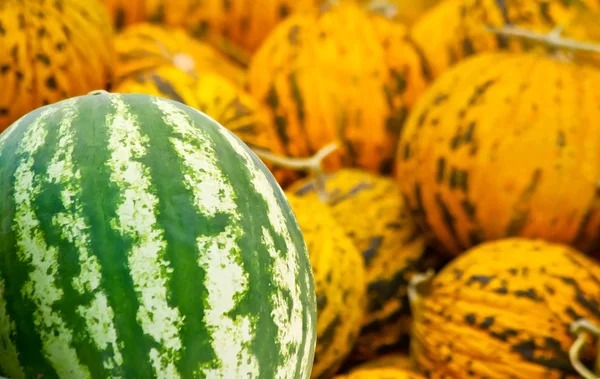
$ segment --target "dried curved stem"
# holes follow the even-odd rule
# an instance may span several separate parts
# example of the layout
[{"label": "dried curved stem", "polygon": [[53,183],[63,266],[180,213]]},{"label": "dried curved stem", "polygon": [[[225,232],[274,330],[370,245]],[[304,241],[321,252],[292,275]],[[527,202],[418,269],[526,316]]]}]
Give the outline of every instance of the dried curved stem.
[{"label": "dried curved stem", "polygon": [[306,158],[291,158],[277,155],[265,150],[257,148],[252,149],[256,155],[280,166],[295,169],[308,171],[314,174],[316,191],[320,199],[325,202],[329,202],[329,195],[326,190],[325,181],[325,177],[322,166],[322,162],[324,158],[333,152],[338,148],[338,144],[334,142],[325,146],[318,151],[314,156]]},{"label": "dried curved stem", "polygon": [[159,48],[160,51],[163,58],[170,60],[173,65],[185,73],[194,76],[195,74],[195,62],[192,56],[188,54],[179,52],[174,54],[169,50],[167,46],[160,41],[156,40],[155,42]]},{"label": "dried curved stem", "polygon": [[[435,275],[435,271],[433,269],[429,269],[424,273],[418,273],[413,276],[409,281],[407,288],[407,293],[409,301],[412,307],[416,306],[421,300],[423,296],[425,291],[422,290],[422,287],[431,283]],[[413,308],[413,312],[415,311]]]},{"label": "dried curved stem", "polygon": [[174,66],[178,68],[185,73],[190,75],[195,72],[195,67],[196,63],[194,59],[189,54],[181,53],[177,53],[172,56],[172,62]]},{"label": "dried curved stem", "polygon": [[339,0],[325,0],[321,5],[319,9],[321,13],[325,12],[331,8],[331,7],[338,6],[339,4]]},{"label": "dried curved stem", "polygon": [[581,361],[579,357],[580,353],[586,342],[587,335],[590,334],[596,337],[600,337],[600,328],[589,321],[585,319],[580,319],[573,322],[570,327],[571,332],[578,336],[569,351],[569,358],[572,365],[577,372],[585,379],[596,379],[600,378],[600,367],[597,366],[600,362],[596,362],[596,373],[589,370]]},{"label": "dried curved stem", "polygon": [[559,26],[548,33],[539,33],[523,28],[511,25],[506,25],[499,28],[490,26],[486,26],[487,30],[496,34],[511,37],[516,37],[523,38],[542,43],[554,48],[558,48],[596,53],[600,53],[600,45],[595,43],[579,41],[562,36],[562,32],[565,26]]},{"label": "dried curved stem", "polygon": [[103,89],[97,89],[99,90],[94,90],[89,92],[87,95],[91,96],[103,94],[109,94],[109,92]]},{"label": "dried curved stem", "polygon": [[385,0],[370,0],[366,7],[366,9],[370,12],[378,14],[390,19],[394,18],[398,13],[398,7],[397,5]]}]

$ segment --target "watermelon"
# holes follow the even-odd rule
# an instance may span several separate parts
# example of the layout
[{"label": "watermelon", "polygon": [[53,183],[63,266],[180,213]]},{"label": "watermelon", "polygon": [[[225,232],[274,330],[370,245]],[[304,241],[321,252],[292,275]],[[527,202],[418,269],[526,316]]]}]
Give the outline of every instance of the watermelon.
[{"label": "watermelon", "polygon": [[285,195],[265,166],[236,136],[203,113],[175,101],[152,96],[98,91],[39,108],[18,120],[0,135],[0,374],[12,378],[222,378],[310,378],[315,347],[316,303],[312,270],[303,237]]}]

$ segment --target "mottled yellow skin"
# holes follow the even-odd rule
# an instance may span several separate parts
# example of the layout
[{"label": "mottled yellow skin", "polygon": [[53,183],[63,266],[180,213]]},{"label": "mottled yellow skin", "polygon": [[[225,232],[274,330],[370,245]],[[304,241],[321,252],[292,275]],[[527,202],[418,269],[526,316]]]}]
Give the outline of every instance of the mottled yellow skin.
[{"label": "mottled yellow skin", "polygon": [[345,375],[338,375],[333,378],[335,379],[425,379],[425,377],[418,373],[405,369],[390,367],[382,367],[378,368],[372,368],[356,369]]},{"label": "mottled yellow skin", "polygon": [[295,214],[307,245],[315,280],[317,300],[317,342],[312,373],[312,378],[329,379],[334,375],[352,348],[359,334],[366,304],[365,274],[359,251],[331,213],[327,205],[313,197],[299,197],[286,191],[288,200]]},{"label": "mottled yellow skin", "polygon": [[454,255],[483,241],[513,236],[534,237],[570,244],[586,252],[597,250],[600,234],[600,206],[597,184],[600,174],[600,142],[596,125],[600,125],[600,69],[587,65],[576,64],[537,53],[496,53],[483,54],[463,61],[440,77],[422,97],[405,125],[397,152],[397,180],[417,223],[439,242],[440,249]]},{"label": "mottled yellow skin", "polygon": [[367,369],[382,368],[406,370],[414,370],[415,366],[411,359],[409,355],[401,352],[395,352],[379,356],[373,359],[359,365],[353,370],[362,369]]},{"label": "mottled yellow skin", "polygon": [[[331,213],[352,240],[362,254],[362,260],[366,270],[366,282],[368,301],[361,334],[355,348],[360,358],[372,358],[380,347],[396,343],[409,332],[410,317],[406,294],[407,283],[425,253],[425,240],[417,231],[414,223],[406,209],[398,186],[393,179],[372,174],[363,170],[353,169],[342,169],[327,176],[326,183],[326,191],[330,194],[328,203]],[[299,197],[318,199],[314,178],[307,178],[294,183],[287,190]]]},{"label": "mottled yellow skin", "polygon": [[[232,132],[249,146],[267,150],[279,155],[282,149],[278,142],[276,134],[266,109],[241,88],[231,81],[219,74],[211,71],[200,72],[196,75],[190,75],[171,65],[164,65],[152,70],[147,70],[131,76],[115,88],[113,92],[130,93],[140,93],[169,98],[181,102],[207,114]],[[289,183],[297,177],[297,172],[273,166],[269,161],[263,162],[271,169],[277,180],[281,183]]]},{"label": "mottled yellow skin", "polygon": [[[220,37],[230,42],[248,54],[253,54],[276,25],[291,14],[317,8],[321,5],[323,0],[223,0],[203,1],[201,6],[196,5],[197,0],[186,0],[187,5],[187,12],[180,15],[183,24],[190,32],[199,37],[206,37],[218,43]],[[167,20],[170,16],[166,14]]]},{"label": "mottled yellow skin", "polygon": [[149,4],[152,1],[142,0],[101,0],[105,5],[110,15],[116,30],[120,30],[125,27],[132,24],[145,21],[147,19],[149,11]]},{"label": "mottled yellow skin", "polygon": [[[416,21],[410,35],[423,50],[433,74],[436,77],[460,60],[477,53],[501,50],[522,51],[541,46],[522,39],[500,37],[484,29],[488,25],[499,27],[505,25],[507,19],[514,25],[545,34],[560,25],[565,25],[565,35],[584,40],[593,39],[593,25],[584,26],[581,22],[580,15],[600,11],[600,2],[596,0],[576,0],[572,1],[552,0],[444,0],[430,9]],[[502,10],[501,3],[506,4],[506,11]]]},{"label": "mottled yellow skin", "polygon": [[420,17],[412,26],[410,33],[411,37],[419,46],[427,60],[427,63],[433,77],[437,77],[453,64],[466,56],[464,49],[460,49],[460,42],[462,39],[458,35],[464,36],[464,19],[461,12],[465,0],[442,0],[440,3],[431,8]]},{"label": "mottled yellow skin", "polygon": [[340,149],[324,161],[324,167],[331,169],[347,166],[364,168],[372,172],[390,173],[392,168],[395,142],[412,105],[427,84],[426,71],[418,51],[406,37],[406,29],[401,25],[369,12],[357,4],[348,2],[319,11],[294,14],[276,27],[250,61],[248,78],[250,91],[254,96],[270,106],[288,157],[307,157],[336,140],[340,140]]},{"label": "mottled yellow skin", "polygon": [[227,48],[224,43],[231,44],[235,48],[248,55],[252,54],[275,26],[289,15],[298,12],[319,7],[325,0],[211,0],[207,1],[189,0],[104,0],[111,11],[115,25],[119,28],[141,21],[149,21],[171,26],[183,27],[197,37],[209,40],[220,47]]},{"label": "mottled yellow skin", "polygon": [[374,361],[371,365],[366,364],[357,367],[344,374],[336,375],[333,379],[425,379],[424,376],[414,371],[409,367],[401,367],[397,364],[393,364],[398,362],[389,361],[391,364],[387,365],[383,361]]},{"label": "mottled yellow skin", "polygon": [[[539,240],[512,238],[486,243],[467,251],[449,264],[422,290],[421,297],[413,304],[415,321],[411,343],[411,353],[420,369],[430,378],[481,378],[497,379],[578,378],[569,361],[568,352],[575,339],[568,329],[575,319],[586,318],[595,323],[600,322],[600,265],[572,248]],[[582,355],[587,364],[595,355],[587,349]]]},{"label": "mottled yellow skin", "polygon": [[60,2],[36,0],[21,1],[17,0],[1,0],[0,5],[0,106],[0,132],[6,128],[23,115],[41,106],[99,89],[105,89],[112,78],[115,56],[112,42],[113,32],[107,12],[98,0],[83,1],[77,0],[64,0]]},{"label": "mottled yellow skin", "polygon": [[378,11],[385,15],[393,18],[393,19],[406,25],[411,25],[423,15],[429,9],[441,1],[442,0],[412,0],[408,1],[404,0],[339,0],[342,1],[356,1],[364,6],[368,7],[373,10]]},{"label": "mottled yellow skin", "polygon": [[139,23],[130,26],[118,33],[115,39],[115,44],[118,56],[117,69],[117,83],[132,75],[145,71],[154,69],[163,65],[177,65],[183,72],[196,73],[209,71],[218,73],[232,81],[237,85],[244,86],[246,81],[246,74],[244,68],[228,59],[225,55],[209,44],[196,40],[181,28],[156,25],[148,23]]}]

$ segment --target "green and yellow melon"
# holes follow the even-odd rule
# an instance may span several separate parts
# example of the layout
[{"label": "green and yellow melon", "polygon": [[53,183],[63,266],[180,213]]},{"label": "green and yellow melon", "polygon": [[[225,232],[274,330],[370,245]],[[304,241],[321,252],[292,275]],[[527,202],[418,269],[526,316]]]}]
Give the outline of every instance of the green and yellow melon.
[{"label": "green and yellow melon", "polygon": [[106,88],[113,79],[115,68],[115,50],[113,44],[113,31],[108,14],[100,0],[67,0],[53,1],[31,0],[1,0],[0,5],[0,89],[0,133],[22,116],[39,107],[72,97],[82,95],[99,88]]},{"label": "green and yellow melon", "polygon": [[600,0],[577,0],[573,1],[557,0],[443,0],[430,8],[416,21],[411,29],[411,37],[421,49],[429,65],[433,76],[437,77],[460,61],[468,57],[486,52],[503,51],[537,51],[545,49],[544,43],[537,43],[529,38],[519,38],[515,35],[496,32],[504,26],[521,28],[542,34],[562,29],[563,34],[583,42],[600,41],[598,30],[600,10]]},{"label": "green and yellow melon", "polygon": [[409,334],[411,319],[406,290],[410,277],[417,272],[427,251],[425,238],[420,234],[405,205],[398,185],[393,179],[373,174],[363,170],[346,168],[318,177],[314,176],[297,181],[285,190],[298,197],[319,199],[320,195],[317,180],[323,180],[326,193],[322,202],[327,205],[336,220],[361,253],[362,263],[365,269],[367,299],[361,332],[354,349],[353,359],[370,359],[378,355],[378,350],[384,350],[396,344]]},{"label": "green and yellow melon", "polygon": [[600,70],[595,66],[564,59],[560,56],[529,52],[516,53],[492,52],[477,55],[464,60],[437,78],[420,99],[403,128],[396,154],[396,169],[397,181],[415,220],[426,233],[434,238],[439,249],[454,256],[482,242],[509,237],[539,238],[572,246],[587,253],[596,251],[600,245],[600,193],[597,186],[600,173],[600,148],[597,126],[600,122],[600,97],[597,89],[600,84]]},{"label": "green and yellow melon", "polygon": [[174,66],[189,74],[199,74],[207,71],[217,73],[227,78],[239,86],[246,86],[246,73],[244,68],[231,60],[217,49],[209,44],[194,38],[182,28],[159,25],[144,22],[132,25],[119,32],[115,37],[114,42],[117,58],[114,88],[124,81],[137,76],[157,69],[163,66]]},{"label": "green and yellow melon", "polygon": [[352,350],[359,335],[367,301],[366,297],[365,274],[361,259],[360,252],[333,215],[327,205],[313,197],[302,197],[286,191],[286,195],[291,207],[295,214],[307,245],[314,277],[317,303],[317,341],[311,379],[329,379],[338,371],[345,359]]},{"label": "green and yellow melon", "polygon": [[312,11],[294,14],[279,24],[268,36],[253,56],[248,69],[248,87],[251,94],[269,106],[287,157],[310,157],[325,146],[335,141],[340,141],[340,149],[323,162],[327,169],[346,167],[361,168],[375,173],[390,174],[393,170],[396,141],[413,106],[429,83],[428,70],[419,50],[408,36],[408,29],[403,25],[392,21],[353,2],[349,1]]},{"label": "green and yellow melon", "polygon": [[[431,379],[459,378],[522,379],[543,378],[580,379],[569,355],[576,339],[571,326],[575,321],[586,320],[594,324],[600,323],[600,266],[597,261],[566,245],[547,242],[541,239],[507,238],[483,243],[466,251],[447,265],[435,275],[428,274],[414,277],[410,287],[411,306],[414,317],[410,353],[417,369]],[[598,350],[591,344],[580,352],[580,360],[590,368]]]}]

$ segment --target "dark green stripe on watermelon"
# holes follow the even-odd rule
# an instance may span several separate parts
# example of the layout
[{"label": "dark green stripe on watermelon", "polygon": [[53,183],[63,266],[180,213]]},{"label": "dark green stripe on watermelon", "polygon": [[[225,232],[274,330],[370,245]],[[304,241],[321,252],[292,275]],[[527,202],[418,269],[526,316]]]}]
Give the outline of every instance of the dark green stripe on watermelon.
[{"label": "dark green stripe on watermelon", "polygon": [[[26,376],[34,377],[40,372],[53,372],[52,368],[46,361],[41,352],[42,341],[35,331],[33,315],[30,311],[35,305],[20,292],[32,268],[17,256],[16,247],[17,240],[13,228],[13,220],[15,216],[15,204],[7,199],[13,199],[15,195],[14,180],[14,173],[23,158],[29,158],[28,154],[24,157],[18,154],[19,145],[13,141],[21,141],[27,130],[27,126],[40,117],[47,107],[42,107],[28,114],[18,121],[19,127],[15,129],[9,128],[0,135],[0,221],[0,275],[5,284],[4,288],[0,288],[0,295],[6,302],[6,310],[9,318],[19,332],[10,336],[12,342],[16,347],[19,354],[19,362],[12,362],[7,365],[11,368],[23,367],[27,364],[23,371]],[[3,366],[5,357],[0,357],[0,372],[7,376],[12,373],[6,372],[7,368]],[[11,139],[7,140],[9,132]],[[3,138],[7,138],[2,142]]]},{"label": "dark green stripe on watermelon", "polygon": [[[65,117],[65,112],[61,111],[47,118],[45,130],[48,132],[44,143],[37,152],[33,170],[36,174],[35,184],[39,185],[40,192],[32,201],[33,209],[46,245],[58,248],[56,275],[55,285],[63,291],[63,296],[53,304],[53,309],[71,330],[78,330],[78,333],[72,333],[71,347],[77,349],[80,362],[91,370],[105,376],[110,376],[110,373],[105,370],[99,357],[100,351],[89,341],[90,337],[84,319],[77,312],[77,305],[89,304],[92,299],[92,293],[87,292],[82,296],[75,290],[72,284],[72,279],[78,275],[80,270],[78,259],[78,248],[62,237],[63,229],[52,221],[58,213],[73,211],[65,208],[62,202],[55,200],[61,198],[62,185],[50,183],[47,162],[51,161],[57,151],[60,136],[59,125]],[[78,113],[76,122],[86,122],[86,113]],[[73,128],[69,126],[69,132],[74,132]]]},{"label": "dark green stripe on watermelon", "polygon": [[[161,154],[160,157],[148,155],[141,160],[150,170],[157,196],[161,199],[157,208],[157,218],[165,233],[165,238],[168,242],[165,257],[174,269],[169,285],[169,295],[171,306],[177,307],[185,318],[202,320],[204,316],[203,307],[197,306],[206,300],[205,275],[204,270],[196,264],[189,264],[197,261],[197,235],[217,235],[228,221],[227,216],[210,218],[198,212],[191,201],[193,195],[184,187],[184,173],[178,158],[173,155]],[[185,324],[181,331],[181,339],[186,348],[178,367],[184,377],[192,377],[197,368],[198,362],[208,362],[215,358],[215,353],[210,344],[210,333],[199,323]],[[161,128],[145,135],[148,139],[148,145],[155,151],[168,151],[172,149],[170,138],[181,138],[168,128]],[[139,124],[149,123],[161,119],[163,115],[158,109],[149,107],[146,113],[138,113]],[[144,106],[144,99],[135,99],[128,103],[133,106]]]},{"label": "dark green stripe on watermelon", "polygon": [[108,148],[109,133],[105,126],[108,121],[106,115],[117,111],[108,102],[93,102],[89,98],[79,103],[81,122],[87,124],[87,128],[78,128],[74,155],[77,159],[78,167],[81,171],[82,179],[82,200],[84,211],[90,226],[91,246],[100,263],[103,279],[102,287],[108,298],[108,304],[119,312],[115,312],[114,324],[117,330],[117,341],[122,347],[124,377],[153,377],[153,371],[148,356],[152,340],[143,331],[137,320],[137,310],[139,306],[138,296],[134,290],[133,281],[129,274],[126,255],[133,243],[124,239],[110,225],[112,219],[117,218],[116,210],[119,198],[117,186],[110,181],[110,169],[105,165],[112,155]]}]

